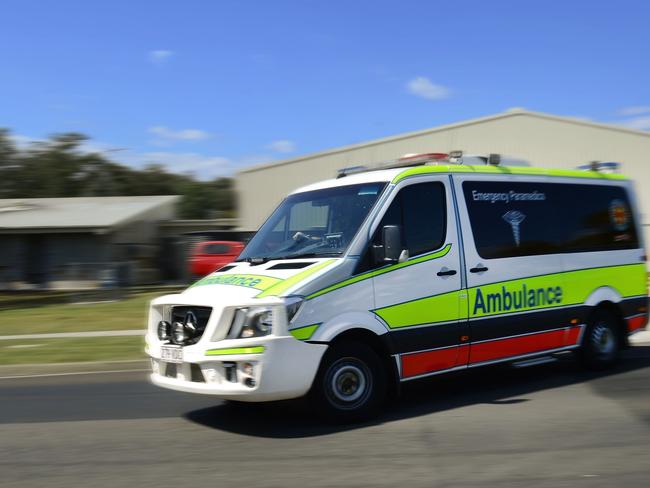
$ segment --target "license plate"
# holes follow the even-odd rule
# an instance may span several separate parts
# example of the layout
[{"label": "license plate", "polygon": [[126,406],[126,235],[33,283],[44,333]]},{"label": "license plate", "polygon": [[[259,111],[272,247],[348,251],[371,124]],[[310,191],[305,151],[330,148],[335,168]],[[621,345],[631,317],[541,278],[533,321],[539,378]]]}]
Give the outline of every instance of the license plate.
[{"label": "license plate", "polygon": [[172,363],[183,363],[183,351],[181,347],[177,346],[161,346],[161,360]]}]

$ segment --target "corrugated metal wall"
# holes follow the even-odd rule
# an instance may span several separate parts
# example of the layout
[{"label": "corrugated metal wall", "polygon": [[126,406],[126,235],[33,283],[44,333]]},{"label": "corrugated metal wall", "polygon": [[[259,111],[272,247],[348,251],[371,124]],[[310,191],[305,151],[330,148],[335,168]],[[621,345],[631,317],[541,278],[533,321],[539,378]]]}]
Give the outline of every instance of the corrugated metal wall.
[{"label": "corrugated metal wall", "polygon": [[648,224],[650,212],[650,197],[644,189],[650,188],[650,135],[611,127],[604,127],[571,119],[526,112],[512,112],[468,122],[349,147],[266,166],[243,171],[237,175],[241,227],[245,230],[255,230],[287,193],[298,187],[335,176],[337,168],[362,164],[370,164],[399,157],[407,153],[460,150],[477,154],[499,153],[526,159],[536,166],[573,168],[578,165],[593,160],[622,161],[624,173],[636,180],[638,193],[641,201],[644,224]]}]

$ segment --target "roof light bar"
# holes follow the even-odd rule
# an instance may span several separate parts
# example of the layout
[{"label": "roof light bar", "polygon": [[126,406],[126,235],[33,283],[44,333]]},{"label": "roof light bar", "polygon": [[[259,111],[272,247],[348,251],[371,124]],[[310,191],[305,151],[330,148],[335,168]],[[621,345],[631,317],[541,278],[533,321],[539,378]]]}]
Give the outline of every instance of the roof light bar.
[{"label": "roof light bar", "polygon": [[398,163],[404,163],[409,165],[418,164],[424,164],[428,162],[441,161],[447,161],[450,156],[446,153],[422,153],[420,154],[407,154],[398,159]]},{"label": "roof light bar", "polygon": [[[448,153],[427,153],[407,154],[398,159],[376,164],[370,167],[366,166],[353,166],[340,169],[337,174],[337,179],[352,174],[387,169],[417,166],[429,164],[458,164],[504,166],[530,166],[529,162],[525,160],[511,157],[496,153],[492,153],[488,155],[479,155],[465,154],[460,150],[455,150]],[[616,165],[618,163],[599,163],[603,169],[615,170],[615,168],[606,165]]]},{"label": "roof light bar", "polygon": [[351,174],[353,174],[365,172],[370,170],[371,169],[366,166],[362,165],[357,165],[355,166],[347,167],[339,169],[337,172],[337,178],[341,178]]}]

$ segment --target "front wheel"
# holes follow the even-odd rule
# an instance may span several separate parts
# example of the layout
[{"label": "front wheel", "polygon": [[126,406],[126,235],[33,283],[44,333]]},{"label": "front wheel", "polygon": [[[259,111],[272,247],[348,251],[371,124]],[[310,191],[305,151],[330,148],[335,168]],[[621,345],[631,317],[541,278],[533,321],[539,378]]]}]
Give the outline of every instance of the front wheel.
[{"label": "front wheel", "polygon": [[596,311],[585,331],[581,348],[579,352],[583,363],[589,368],[598,370],[607,368],[613,365],[619,359],[622,344],[619,327],[619,321],[617,315],[609,310],[602,309]]},{"label": "front wheel", "polygon": [[343,343],[332,345],[325,354],[310,394],[312,401],[317,409],[328,419],[343,422],[348,422],[363,419],[375,414],[385,399],[386,393],[386,373],[377,355],[370,347],[360,343]]}]

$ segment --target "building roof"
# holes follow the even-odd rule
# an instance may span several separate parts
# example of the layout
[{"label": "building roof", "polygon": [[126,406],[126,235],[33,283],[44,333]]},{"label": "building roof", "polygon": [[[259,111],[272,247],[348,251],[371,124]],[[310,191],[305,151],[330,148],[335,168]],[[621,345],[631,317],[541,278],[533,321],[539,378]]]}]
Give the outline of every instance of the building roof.
[{"label": "building roof", "polygon": [[628,133],[646,137],[650,137],[650,131],[633,129],[618,125],[599,123],[580,118],[561,116],[538,112],[530,111],[520,108],[513,108],[501,113],[450,124],[443,125],[421,130],[409,132],[355,144],[343,146],[319,152],[307,154],[293,158],[257,165],[241,170],[240,173],[254,172],[259,170],[293,163],[318,157],[386,143],[458,128],[519,116],[525,116],[573,124],[583,126]]},{"label": "building roof", "polygon": [[110,228],[127,222],[136,218],[140,215],[163,205],[175,203],[180,197],[172,195],[170,196],[134,196],[100,197],[52,198],[0,199],[0,229],[4,230],[11,229],[21,230],[36,229],[87,229]]}]

